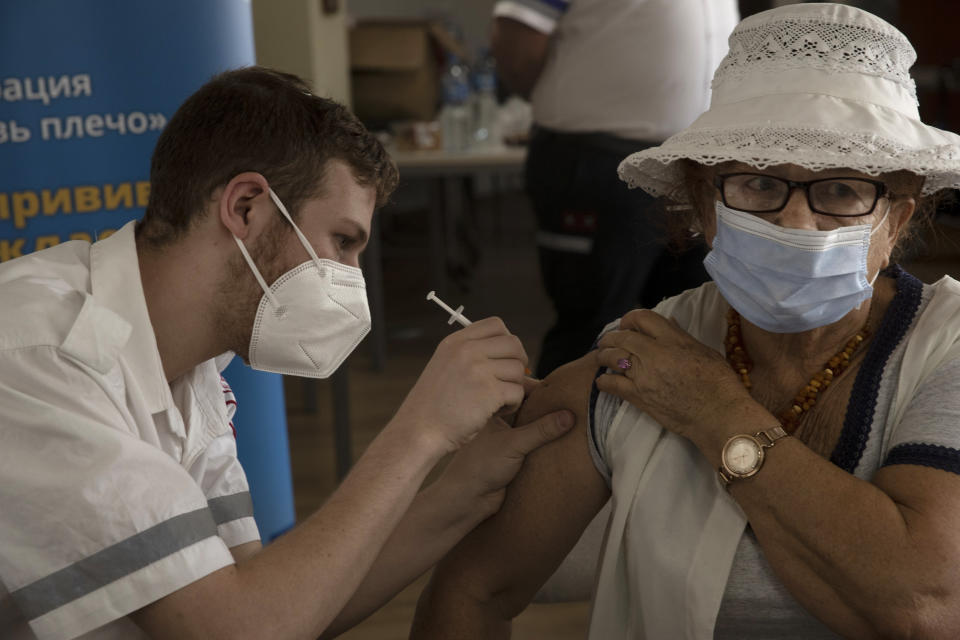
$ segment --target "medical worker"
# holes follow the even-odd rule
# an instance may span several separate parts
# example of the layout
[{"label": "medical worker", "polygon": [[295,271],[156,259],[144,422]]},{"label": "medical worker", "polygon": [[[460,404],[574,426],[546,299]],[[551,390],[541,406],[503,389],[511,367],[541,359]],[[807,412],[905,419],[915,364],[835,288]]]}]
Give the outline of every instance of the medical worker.
[{"label": "medical worker", "polygon": [[[187,99],[163,130],[151,161],[151,196],[144,218],[93,244],[73,241],[0,265],[0,609],[2,638],[303,638],[336,633],[363,618],[427,569],[462,536],[499,508],[505,486],[517,472],[525,454],[571,427],[574,417],[563,411],[516,430],[499,419],[524,399],[526,356],[518,339],[497,318],[482,319],[444,339],[403,403],[324,507],[268,547],[262,549],[230,422],[235,405],[219,374],[235,354],[262,371],[321,378],[331,375],[369,330],[370,318],[358,258],[367,241],[374,210],[396,186],[397,171],[378,141],[340,104],[315,96],[294,76],[252,66],[217,76]],[[459,450],[439,479],[420,491],[422,482],[442,457]]]}]

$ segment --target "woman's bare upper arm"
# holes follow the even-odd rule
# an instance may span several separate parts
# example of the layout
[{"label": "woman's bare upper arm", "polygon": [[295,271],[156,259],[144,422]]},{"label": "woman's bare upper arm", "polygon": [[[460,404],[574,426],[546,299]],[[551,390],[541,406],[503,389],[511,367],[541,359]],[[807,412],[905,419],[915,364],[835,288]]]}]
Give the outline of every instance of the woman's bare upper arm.
[{"label": "woman's bare upper arm", "polygon": [[609,489],[594,465],[587,445],[588,409],[591,386],[598,367],[592,353],[558,369],[544,380],[529,396],[520,411],[516,424],[524,424],[554,410],[567,407],[577,415],[574,428],[559,439],[529,454],[520,472],[508,488],[504,503],[499,512],[479,526],[457,546],[439,566],[435,578],[468,590],[478,599],[486,600],[496,593],[504,610],[514,615],[523,609],[575,544],[582,532],[609,498]]}]

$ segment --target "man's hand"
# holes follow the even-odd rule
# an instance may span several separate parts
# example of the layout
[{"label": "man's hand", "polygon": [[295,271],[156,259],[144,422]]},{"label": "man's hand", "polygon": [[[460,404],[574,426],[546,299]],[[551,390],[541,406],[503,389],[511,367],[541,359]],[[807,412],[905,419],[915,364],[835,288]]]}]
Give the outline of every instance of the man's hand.
[{"label": "man's hand", "polygon": [[479,434],[449,461],[440,478],[420,493],[389,540],[356,593],[323,637],[333,637],[361,621],[430,568],[465,535],[500,508],[508,485],[518,473],[527,454],[561,436],[573,426],[576,418],[571,411],[561,410],[543,416],[521,427],[513,429],[500,418],[493,418]]},{"label": "man's hand", "polygon": [[449,335],[441,342],[416,383],[398,410],[395,420],[408,424],[438,441],[445,452],[452,452],[473,438],[492,416],[500,412],[515,410],[523,400],[525,372],[528,358],[519,339],[510,333],[499,318],[485,318]]},{"label": "man's hand", "polygon": [[593,353],[554,371],[525,402],[519,417],[520,424],[565,408],[576,415],[576,425],[564,435],[529,454],[516,477],[511,482],[503,503],[497,513],[480,524],[442,560],[434,570],[431,584],[421,597],[410,638],[471,639],[509,638],[509,621],[523,609],[576,543],[582,532],[609,498],[610,491],[589,454],[587,431],[591,384],[598,370]]},{"label": "man's hand", "polygon": [[525,425],[512,428],[500,417],[492,418],[471,442],[459,450],[450,461],[436,484],[438,488],[444,486],[443,494],[453,497],[478,517],[478,522],[495,513],[502,504],[506,488],[519,471],[526,455],[566,433],[575,424],[575,416],[571,411],[564,410],[551,413]]}]

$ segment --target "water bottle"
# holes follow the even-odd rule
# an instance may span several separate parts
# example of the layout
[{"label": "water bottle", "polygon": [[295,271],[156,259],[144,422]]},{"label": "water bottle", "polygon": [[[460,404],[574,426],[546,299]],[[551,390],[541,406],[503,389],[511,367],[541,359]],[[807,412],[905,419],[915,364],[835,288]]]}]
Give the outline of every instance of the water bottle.
[{"label": "water bottle", "polygon": [[473,77],[475,92],[473,103],[474,109],[474,120],[473,141],[476,147],[489,147],[498,145],[503,141],[499,127],[496,71],[494,58],[485,50],[481,54]]},{"label": "water bottle", "polygon": [[473,119],[471,105],[471,91],[467,68],[456,55],[450,53],[441,80],[442,107],[440,113],[440,121],[444,150],[450,152],[459,152],[467,150],[470,146],[473,135]]}]

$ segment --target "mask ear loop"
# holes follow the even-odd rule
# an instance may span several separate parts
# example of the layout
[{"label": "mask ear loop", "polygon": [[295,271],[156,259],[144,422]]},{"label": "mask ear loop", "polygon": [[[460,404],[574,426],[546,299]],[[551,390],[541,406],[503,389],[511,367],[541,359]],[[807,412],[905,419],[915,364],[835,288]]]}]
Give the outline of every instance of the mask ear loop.
[{"label": "mask ear loop", "polygon": [[[879,222],[870,232],[871,237],[883,226],[889,215],[890,211],[892,207],[892,202],[888,207],[886,211],[883,216]],[[875,274],[875,276],[867,283],[872,287],[875,282],[878,278],[882,268]]]},{"label": "mask ear loop", "polygon": [[311,245],[305,236],[294,222],[283,204],[272,189],[268,189],[269,195],[282,214],[290,223],[298,237],[314,263],[321,276],[327,275],[328,270],[323,268],[319,258]]},{"label": "mask ear loop", "polygon": [[249,253],[240,239],[234,235],[234,239],[247,263],[271,304],[275,309],[279,308],[280,304],[267,284],[256,266]]},{"label": "mask ear loop", "polygon": [[892,202],[888,207],[886,211],[883,216],[875,227],[873,227],[870,233],[871,237],[883,226],[888,217],[890,211],[892,207]]},{"label": "mask ear loop", "polygon": [[[297,226],[283,204],[273,190],[268,188],[268,193],[270,197],[282,214],[290,223],[301,242],[311,258],[320,274],[323,275],[327,272],[322,267],[319,258],[310,244],[304,235]],[[238,246],[244,258],[271,304],[275,309],[280,307],[280,303],[276,298],[260,272],[242,241],[234,235],[234,239]]]},{"label": "mask ear loop", "polygon": [[[871,229],[869,236],[871,237],[882,227],[886,220],[892,207],[892,203],[887,209],[883,216],[877,225]],[[874,284],[878,278],[882,270],[882,268],[877,271],[877,272],[872,279],[868,281],[868,285],[872,288]],[[862,302],[856,306],[857,310],[861,309]]]},{"label": "mask ear loop", "polygon": [[882,271],[882,267],[867,284],[872,288],[874,284],[878,278],[881,271]]}]

